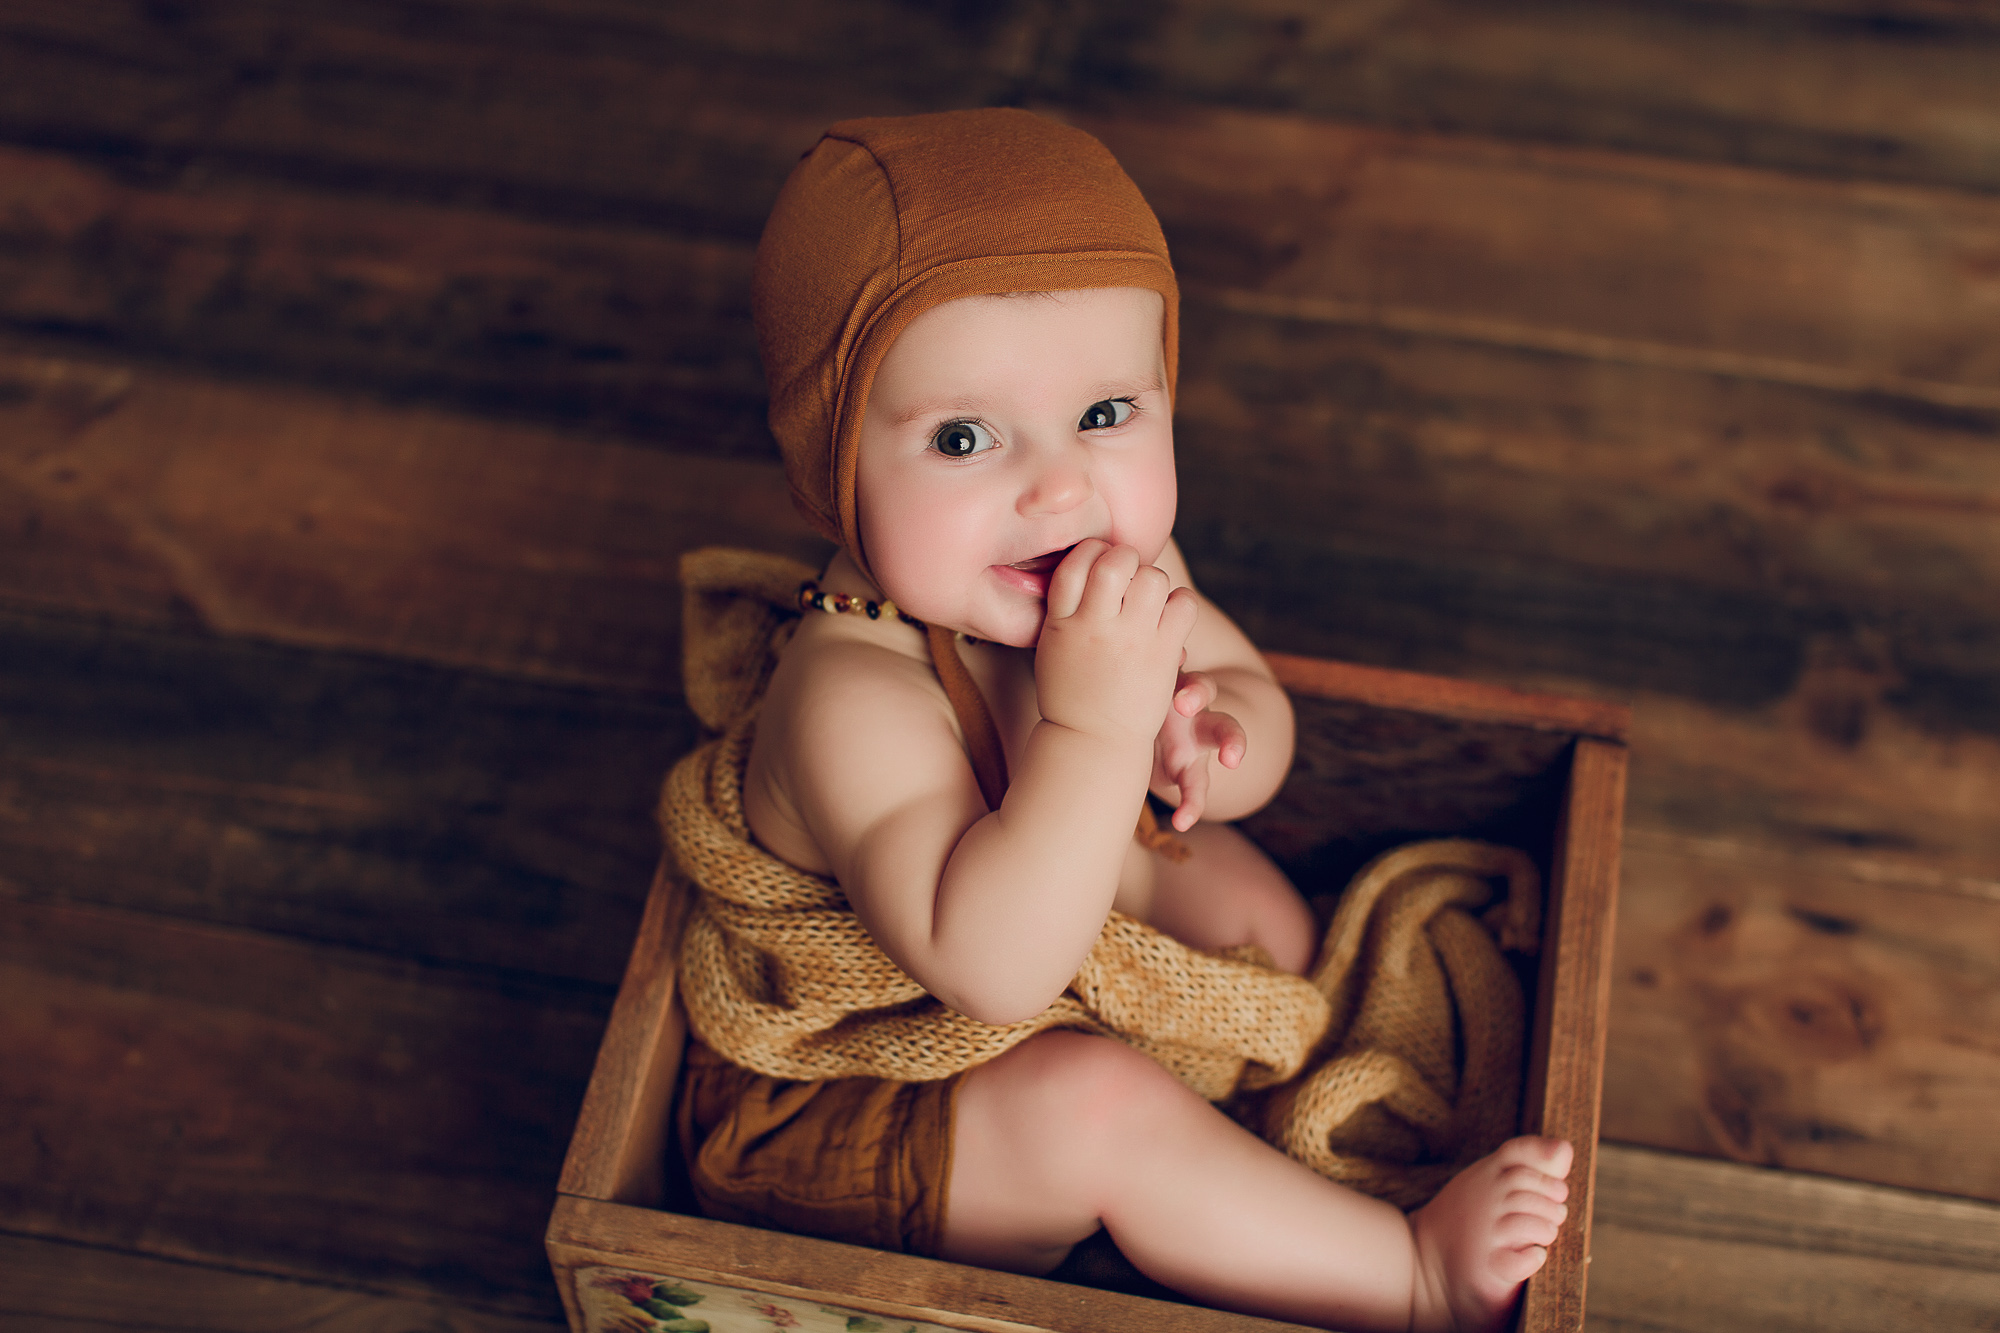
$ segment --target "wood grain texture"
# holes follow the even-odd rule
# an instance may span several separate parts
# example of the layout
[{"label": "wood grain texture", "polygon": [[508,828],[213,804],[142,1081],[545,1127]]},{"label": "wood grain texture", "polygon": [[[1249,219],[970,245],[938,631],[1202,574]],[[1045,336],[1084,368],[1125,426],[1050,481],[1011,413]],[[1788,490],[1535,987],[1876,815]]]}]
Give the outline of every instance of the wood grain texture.
[{"label": "wood grain texture", "polygon": [[1930,180],[1992,188],[1997,105],[1988,78],[1992,14],[1944,13],[1948,0],[1912,14],[1925,0],[1855,1],[1842,16],[1756,5],[1653,6],[1562,2],[1489,6],[1470,0],[1387,5],[1369,2],[1249,5],[1203,0],[1147,5],[1122,0],[1077,12],[1060,26],[1044,80],[1079,97],[1143,92],[1162,102],[1227,104],[1430,129],[1461,129],[1514,139],[1616,146],[1662,156],[1756,163],[1794,171]]},{"label": "wood grain texture", "polygon": [[446,1296],[492,1310],[547,1318],[557,1306],[535,1241],[608,1003],[599,991],[445,971],[409,962],[128,912],[7,902],[0,937],[0,1066],[35,1077],[0,1081],[0,1213],[10,1230],[290,1275]]},{"label": "wood grain texture", "polygon": [[1734,1333],[1870,1333],[1887,1328],[1962,1332],[1990,1329],[2000,1293],[1991,1274],[1844,1256],[1839,1257],[1681,1236],[1666,1236],[1607,1223],[1598,1231],[1596,1268],[1625,1274],[1627,1280],[1613,1287],[1615,1297],[1595,1299],[1585,1328],[1596,1333]]},{"label": "wood grain texture", "polygon": [[812,556],[825,550],[791,509],[775,464],[678,457],[549,429],[130,369],[118,365],[11,354],[0,362],[0,597],[20,603],[110,614],[144,624],[196,623],[217,633],[375,651],[556,679],[671,691],[678,680],[677,558],[684,549],[710,543],[749,545]]},{"label": "wood grain texture", "polygon": [[1601,1156],[1590,1313],[1584,1327],[1597,1333],[1798,1333],[1896,1328],[1951,1330],[1991,1329],[2000,1303],[2000,1208],[1832,1180],[1606,1145]]},{"label": "wood grain texture", "polygon": [[1609,359],[1674,360],[1833,387],[1932,395],[1953,405],[2000,407],[2000,355],[1986,336],[2000,292],[2000,199],[1869,183],[1822,181],[1644,157],[1390,132],[1247,113],[1159,112],[1147,117],[1067,115],[1103,140],[1141,187],[1165,226],[1182,283],[1264,312],[1535,346],[1558,334],[1550,350],[1597,349]]},{"label": "wood grain texture", "polygon": [[[2000,201],[1967,193],[1797,177],[1642,157],[1325,124],[1297,116],[1190,110],[1095,116],[1047,104],[1105,139],[1162,216],[1183,282],[1219,309],[1865,393],[1900,395],[1946,408],[2000,410],[2000,356],[1985,335],[2000,288]],[[0,326],[111,347],[652,434],[677,448],[716,453],[768,454],[747,298],[749,245],[638,227],[545,222],[228,178],[140,185],[106,165],[0,147]],[[776,181],[753,204],[768,209]]]},{"label": "wood grain texture", "polygon": [[564,1195],[558,1199],[547,1233],[549,1256],[560,1280],[584,1264],[625,1265],[691,1279],[793,1297],[818,1297],[886,1316],[930,1320],[983,1333],[1146,1333],[1164,1326],[1193,1333],[1299,1333],[1301,1326],[893,1253]]},{"label": "wood grain texture", "polygon": [[245,173],[562,218],[646,223],[754,240],[771,197],[798,154],[834,119],[1004,100],[1019,84],[1009,69],[1035,53],[1034,13],[792,5],[781,0],[727,9],[629,0],[540,0],[497,6],[448,0],[414,11],[391,0],[275,6],[248,0],[170,11],[114,0],[16,0],[0,29],[0,60],[34,76],[10,81],[0,100],[0,134],[14,142],[101,155],[144,174]]},{"label": "wood grain texture", "polygon": [[248,172],[569,216],[647,218],[752,238],[790,158],[836,118],[1040,98],[1074,105],[1225,105],[1764,165],[1785,170],[1891,177],[1991,190],[2000,183],[2000,120],[1989,77],[1999,46],[1989,17],[1956,22],[1940,0],[1914,24],[1875,25],[1927,0],[1861,1],[1852,17],[1740,6],[1540,3],[1495,7],[1465,0],[1228,3],[1224,0],[916,7],[881,0],[824,7],[760,0],[724,8],[618,0],[522,0],[503,6],[436,0],[417,11],[382,0],[273,6],[246,0],[182,9],[112,0],[14,0],[0,26],[0,62],[21,73],[0,90],[0,135],[17,142],[97,153],[147,173]]},{"label": "wood grain texture", "polygon": [[1981,1272],[2000,1282],[2000,1206],[1813,1175],[1722,1162],[1628,1146],[1605,1145],[1600,1161],[1597,1217],[1602,1223],[1667,1235],[1679,1235],[1817,1253],[1831,1265],[1848,1256]]},{"label": "wood grain texture", "polygon": [[127,1333],[131,1330],[171,1330],[189,1333],[270,1333],[274,1330],[313,1330],[322,1333],[529,1333],[562,1327],[560,1320],[512,1315],[440,1299],[392,1295],[16,1235],[0,1234],[0,1319],[12,1333]]},{"label": "wood grain texture", "polygon": [[532,415],[720,456],[769,456],[774,448],[763,425],[764,393],[749,313],[750,248],[739,243],[692,241],[641,228],[526,221],[483,212],[229,181],[146,188],[114,169],[60,155],[0,149],[0,325],[75,343],[450,404],[491,414]]},{"label": "wood grain texture", "polygon": [[1633,829],[1625,849],[1628,871],[1613,978],[1612,1041],[1605,1074],[1604,1133],[1618,1139],[1983,1198],[2000,1198],[2000,1153],[1994,1145],[1992,1109],[2000,1095],[2000,1007],[2000,900],[1864,872],[1868,862],[1807,857]]},{"label": "wood grain texture", "polygon": [[1905,715],[1881,697],[1881,677],[1836,658],[1806,671],[1792,692],[1769,706],[1755,709],[1707,709],[1668,697],[1638,697],[1631,825],[1692,838],[1721,850],[1835,871],[1852,881],[1977,901],[2000,902],[2000,832],[1990,815],[2000,801],[2000,743],[1982,729],[1955,729],[1943,718]]},{"label": "wood grain texture", "polygon": [[[1177,532],[1198,580],[1265,648],[1489,679],[1593,681],[1617,691],[1653,690],[1711,704],[1753,706],[1781,699],[1815,660],[1875,661],[1884,702],[1952,726],[2000,730],[2000,622],[1984,589],[2000,585],[1998,416],[1700,374],[1245,316],[1195,318],[1192,302],[1176,430],[1183,502]],[[1828,735],[1849,734],[1830,711],[1822,725]]]},{"label": "wood grain texture", "polygon": [[1744,8],[1774,10],[1789,13],[1833,16],[1862,20],[1880,28],[1894,29],[1899,27],[1942,23],[1992,26],[2000,24],[2000,9],[1989,0],[1732,0],[1733,5]]},{"label": "wood grain texture", "polygon": [[473,967],[575,980],[607,992],[620,975],[659,846],[651,814],[660,776],[692,739],[694,722],[677,700],[598,694],[395,661],[0,612],[0,891],[12,897],[108,905]]}]

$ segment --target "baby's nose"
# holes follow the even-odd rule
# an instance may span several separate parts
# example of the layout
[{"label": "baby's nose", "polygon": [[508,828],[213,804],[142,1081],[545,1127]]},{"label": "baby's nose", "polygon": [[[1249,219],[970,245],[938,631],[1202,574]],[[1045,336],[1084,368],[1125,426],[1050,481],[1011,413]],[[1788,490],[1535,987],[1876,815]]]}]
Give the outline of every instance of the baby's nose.
[{"label": "baby's nose", "polygon": [[1065,512],[1090,499],[1094,491],[1087,458],[1081,449],[1057,448],[1040,457],[1020,496],[1017,507],[1023,515]]}]

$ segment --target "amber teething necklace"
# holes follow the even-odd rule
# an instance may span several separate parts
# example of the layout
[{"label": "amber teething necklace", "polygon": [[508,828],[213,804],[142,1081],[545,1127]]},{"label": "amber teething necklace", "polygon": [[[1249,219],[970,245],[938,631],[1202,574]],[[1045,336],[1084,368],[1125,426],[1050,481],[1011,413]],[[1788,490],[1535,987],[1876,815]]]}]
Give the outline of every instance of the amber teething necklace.
[{"label": "amber teething necklace", "polygon": [[888,599],[875,600],[845,593],[822,591],[816,580],[807,580],[801,583],[798,594],[798,606],[801,611],[816,610],[832,614],[860,614],[871,620],[877,620],[886,614],[892,614],[905,623],[921,631],[927,629],[927,625],[904,612]]}]

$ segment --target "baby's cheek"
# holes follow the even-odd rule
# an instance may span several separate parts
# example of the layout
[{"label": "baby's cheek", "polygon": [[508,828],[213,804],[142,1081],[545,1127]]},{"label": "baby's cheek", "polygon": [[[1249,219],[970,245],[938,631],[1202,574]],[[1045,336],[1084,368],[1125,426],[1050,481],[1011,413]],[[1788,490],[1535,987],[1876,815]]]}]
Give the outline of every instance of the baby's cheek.
[{"label": "baby's cheek", "polygon": [[1126,519],[1131,531],[1127,539],[1144,551],[1152,551],[1155,559],[1171,535],[1177,511],[1177,489],[1172,468],[1168,465],[1137,468],[1127,484],[1129,503]]},{"label": "baby's cheek", "polygon": [[973,565],[983,566],[979,559],[985,535],[980,515],[955,502],[955,495],[908,487],[892,497],[881,497],[885,510],[872,520],[864,514],[863,526],[870,564],[888,596],[920,618],[943,618],[955,611],[955,598],[963,593]]},{"label": "baby's cheek", "polygon": [[1122,538],[1156,558],[1174,531],[1174,513],[1181,499],[1174,473],[1174,435],[1163,432],[1154,441],[1118,460],[1116,510]]}]

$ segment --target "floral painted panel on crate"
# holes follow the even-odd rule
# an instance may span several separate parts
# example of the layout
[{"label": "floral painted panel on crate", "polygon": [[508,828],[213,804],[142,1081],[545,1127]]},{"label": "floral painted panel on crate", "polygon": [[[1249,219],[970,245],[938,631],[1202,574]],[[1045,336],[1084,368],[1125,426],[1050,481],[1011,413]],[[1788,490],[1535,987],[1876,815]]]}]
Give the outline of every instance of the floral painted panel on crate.
[{"label": "floral painted panel on crate", "polygon": [[939,1325],[840,1308],[808,1299],[787,1297],[618,1268],[588,1267],[576,1271],[576,1288],[586,1333],[769,1333],[772,1329],[803,1333],[962,1333]]}]

